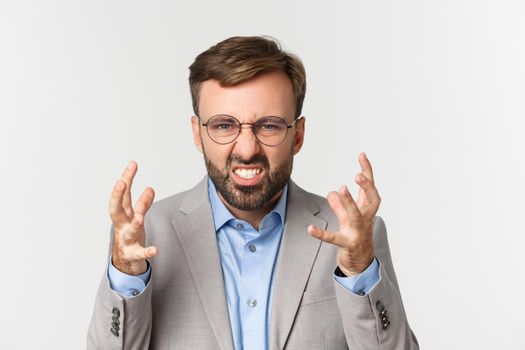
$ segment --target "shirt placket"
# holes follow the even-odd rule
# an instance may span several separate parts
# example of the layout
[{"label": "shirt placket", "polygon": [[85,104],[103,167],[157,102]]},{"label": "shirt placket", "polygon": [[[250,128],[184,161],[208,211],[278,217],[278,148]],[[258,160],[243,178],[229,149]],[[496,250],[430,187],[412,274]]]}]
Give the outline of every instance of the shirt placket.
[{"label": "shirt placket", "polygon": [[262,281],[261,270],[263,263],[261,247],[257,247],[257,241],[259,237],[259,233],[249,224],[240,222],[237,228],[244,235],[244,245],[242,248],[243,254],[241,260],[241,302],[240,302],[242,322],[242,333],[244,349],[252,349],[265,348],[260,346],[265,344],[265,330],[261,329],[261,325],[265,325],[266,309],[267,298],[264,294],[266,289],[261,285]]}]

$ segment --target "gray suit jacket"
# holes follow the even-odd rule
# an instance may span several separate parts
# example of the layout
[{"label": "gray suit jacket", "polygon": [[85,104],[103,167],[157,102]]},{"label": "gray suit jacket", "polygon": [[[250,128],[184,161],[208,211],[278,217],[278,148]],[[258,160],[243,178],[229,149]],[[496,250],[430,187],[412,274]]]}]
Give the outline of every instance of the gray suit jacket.
[{"label": "gray suit jacket", "polygon": [[[144,292],[135,297],[126,298],[111,290],[106,272],[103,277],[97,295],[87,340],[87,349],[189,349],[193,350],[234,349],[215,230],[207,190],[207,177],[192,189],[155,202],[146,216],[145,226],[148,245],[153,244],[158,247],[159,255],[152,259],[152,276]],[[352,294],[334,280],[333,275],[336,264],[337,247],[317,240],[307,233],[307,225],[312,224],[334,231],[338,229],[338,223],[325,198],[306,192],[290,180],[285,225],[276,267],[269,341],[271,350],[338,349],[364,350],[381,349],[418,349],[417,341],[408,324],[391,260],[384,222],[380,217],[375,217],[373,230],[375,254],[380,263],[380,281],[366,296]]]}]

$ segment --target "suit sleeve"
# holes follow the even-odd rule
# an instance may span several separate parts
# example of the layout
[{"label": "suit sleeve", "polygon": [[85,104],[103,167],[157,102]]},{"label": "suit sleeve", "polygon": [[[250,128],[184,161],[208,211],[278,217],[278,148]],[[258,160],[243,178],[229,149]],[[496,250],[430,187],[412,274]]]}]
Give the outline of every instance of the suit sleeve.
[{"label": "suit sleeve", "polygon": [[379,263],[380,280],[366,295],[358,295],[350,292],[339,283],[334,280],[338,308],[342,319],[346,340],[349,348],[353,350],[363,349],[414,350],[419,349],[418,342],[409,325],[407,320],[394,270],[387,240],[385,224],[381,217],[376,217],[374,223],[374,243],[375,255]]},{"label": "suit sleeve", "polygon": [[[136,349],[147,349],[149,346],[152,322],[152,305],[151,307],[152,283],[155,275],[152,271],[150,279],[143,292],[136,296],[130,297],[123,296],[111,288],[109,279],[106,271],[105,271],[98,289],[95,301],[94,309],[88,331],[87,340],[87,349],[109,349],[113,350]],[[110,251],[111,251],[113,232],[114,228],[112,224],[111,228]]]}]

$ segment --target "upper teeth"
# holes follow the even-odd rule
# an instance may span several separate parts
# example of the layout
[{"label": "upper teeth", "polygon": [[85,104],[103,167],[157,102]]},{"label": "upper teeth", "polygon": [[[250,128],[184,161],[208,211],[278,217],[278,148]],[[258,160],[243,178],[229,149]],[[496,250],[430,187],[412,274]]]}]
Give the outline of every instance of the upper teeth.
[{"label": "upper teeth", "polygon": [[239,176],[243,178],[252,178],[259,174],[261,171],[261,169],[243,169],[239,168],[235,170],[235,173]]}]

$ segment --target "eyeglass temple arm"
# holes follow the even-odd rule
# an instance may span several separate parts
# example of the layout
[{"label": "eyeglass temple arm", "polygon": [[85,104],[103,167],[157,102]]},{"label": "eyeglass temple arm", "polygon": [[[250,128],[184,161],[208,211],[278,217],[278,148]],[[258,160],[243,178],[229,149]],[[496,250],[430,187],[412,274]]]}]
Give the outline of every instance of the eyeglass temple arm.
[{"label": "eyeglass temple arm", "polygon": [[206,127],[208,124],[209,123],[203,123],[201,118],[199,117],[201,116],[195,115],[195,117],[199,120],[199,124]]},{"label": "eyeglass temple arm", "polygon": [[288,129],[292,127],[301,117],[299,117],[295,119],[294,120],[290,125],[287,125],[287,127]]}]

